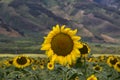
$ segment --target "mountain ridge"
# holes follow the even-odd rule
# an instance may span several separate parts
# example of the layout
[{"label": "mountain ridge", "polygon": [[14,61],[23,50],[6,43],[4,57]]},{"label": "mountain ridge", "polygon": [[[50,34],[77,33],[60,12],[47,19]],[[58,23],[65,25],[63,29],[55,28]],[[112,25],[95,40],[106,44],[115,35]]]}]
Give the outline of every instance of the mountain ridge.
[{"label": "mountain ridge", "polygon": [[[120,22],[119,24],[120,16],[119,11],[109,8],[109,6],[107,7],[103,7],[102,5],[91,0],[79,1],[75,0],[59,2],[59,0],[53,0],[53,2],[49,3],[47,1],[41,0],[36,0],[36,2],[32,0],[31,1],[27,0],[23,0],[17,1],[19,0],[14,0],[7,4],[3,2],[5,1],[1,2],[0,3],[1,4],[0,9],[3,12],[0,12],[0,17],[4,20],[7,25],[11,25],[10,26],[6,26],[9,30],[9,28],[17,32],[20,36],[25,37],[27,36],[28,37],[29,32],[43,33],[46,35],[46,32],[50,31],[54,25],[59,24],[61,25],[64,24],[68,27],[75,29],[76,27],[78,30],[78,35],[82,36],[84,39],[85,40],[91,42],[98,42],[115,43],[119,43],[120,39],[120,26]],[[10,35],[4,33],[4,32],[0,33],[5,35],[10,36]],[[3,30],[2,26],[0,26],[0,30],[4,31]],[[7,14],[7,18],[6,16]]]}]

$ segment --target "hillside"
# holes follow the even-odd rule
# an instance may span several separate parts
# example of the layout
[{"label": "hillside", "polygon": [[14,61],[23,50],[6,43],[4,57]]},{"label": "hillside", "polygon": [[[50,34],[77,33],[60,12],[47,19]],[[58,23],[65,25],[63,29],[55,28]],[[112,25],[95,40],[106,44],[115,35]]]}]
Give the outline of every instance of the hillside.
[{"label": "hillside", "polygon": [[34,40],[40,42],[44,39],[40,38],[42,40],[38,40],[39,38],[37,37],[43,37],[47,32],[51,30],[53,25],[60,24],[64,24],[68,27],[70,27],[73,29],[77,28],[78,30],[78,35],[80,35],[81,36],[83,41],[99,43],[107,43],[120,44],[120,19],[120,4],[119,6],[120,1],[118,0],[106,0],[106,3],[104,0],[98,1],[100,0],[65,0],[67,1],[61,0],[53,0],[49,2],[46,0],[35,0],[37,1],[31,0],[1,0],[0,3],[0,17],[2,21],[6,24],[4,27],[1,24],[0,27],[0,36],[2,36],[1,39],[4,38],[9,37],[7,38],[14,37],[15,37],[15,41],[18,37],[18,40],[21,36],[24,39],[28,38],[32,39],[36,39]]}]

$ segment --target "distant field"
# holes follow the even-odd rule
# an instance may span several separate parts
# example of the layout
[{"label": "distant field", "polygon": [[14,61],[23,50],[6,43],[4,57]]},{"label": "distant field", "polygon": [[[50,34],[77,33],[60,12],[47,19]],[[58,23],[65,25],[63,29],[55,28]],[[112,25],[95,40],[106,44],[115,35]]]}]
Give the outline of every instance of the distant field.
[{"label": "distant field", "polygon": [[[25,53],[29,54],[30,53],[41,53],[41,54],[44,52],[40,51],[40,45],[42,44],[43,40],[43,38],[37,36],[40,36],[36,34],[35,36],[30,38],[30,37],[13,38],[2,36],[0,36],[0,53],[5,53],[3,54],[8,53],[8,54],[11,53],[18,54]],[[116,44],[108,43],[110,44],[106,43],[93,43],[87,42],[89,45],[91,49],[91,53],[94,54],[120,54],[120,44]]]},{"label": "distant field", "polygon": [[96,54],[120,54],[120,44],[115,44],[101,43],[90,43],[89,45],[91,49],[91,53]]},{"label": "distant field", "polygon": [[0,57],[14,57],[19,55],[23,55],[33,57],[46,57],[46,55],[44,54],[27,54],[23,53],[25,54],[0,54]]},{"label": "distant field", "polygon": [[14,0],[2,0],[0,1],[8,4]]}]

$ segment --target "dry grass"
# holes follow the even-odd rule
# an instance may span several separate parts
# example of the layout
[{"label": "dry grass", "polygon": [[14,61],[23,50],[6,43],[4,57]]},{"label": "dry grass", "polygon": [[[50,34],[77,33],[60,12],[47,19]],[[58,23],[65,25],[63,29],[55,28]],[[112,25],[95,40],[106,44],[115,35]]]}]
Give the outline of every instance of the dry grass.
[{"label": "dry grass", "polygon": [[[46,57],[46,55],[44,54],[34,54],[30,53],[32,54],[28,54],[22,53],[24,54],[0,54],[0,57],[14,57],[19,55],[23,55],[31,57]],[[97,57],[101,55],[103,55],[108,56],[113,54],[93,54],[93,56]],[[114,54],[114,56],[119,56],[120,58],[120,54]]]},{"label": "dry grass", "polygon": [[46,57],[46,55],[42,54],[0,54],[0,57],[14,57],[19,55],[23,55],[31,57]]}]

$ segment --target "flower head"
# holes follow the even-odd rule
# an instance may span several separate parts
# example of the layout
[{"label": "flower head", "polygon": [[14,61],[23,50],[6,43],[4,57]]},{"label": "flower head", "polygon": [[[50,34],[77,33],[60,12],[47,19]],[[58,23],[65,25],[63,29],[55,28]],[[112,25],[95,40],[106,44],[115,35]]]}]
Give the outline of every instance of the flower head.
[{"label": "flower head", "polygon": [[47,68],[50,70],[53,70],[54,68],[54,62],[50,62],[47,64]]},{"label": "flower head", "polygon": [[61,64],[62,65],[71,64],[75,61],[76,61],[77,58],[81,56],[80,55],[79,48],[82,48],[82,44],[79,43],[80,37],[75,35],[77,31],[78,30],[72,30],[69,28],[65,28],[65,26],[64,25],[60,27],[59,25],[55,25],[57,26],[53,27],[53,29],[47,36],[46,38],[45,36],[45,40],[43,44],[42,45],[41,51],[42,50],[46,50],[46,53],[48,57],[49,57],[52,62],[56,62]]},{"label": "flower head", "polygon": [[82,43],[83,45],[83,47],[79,49],[80,53],[81,53],[81,57],[87,57],[90,52],[90,48],[87,43]]},{"label": "flower head", "polygon": [[23,68],[30,65],[30,59],[27,57],[23,55],[19,56],[16,56],[13,60],[13,65],[18,68]]},{"label": "flower head", "polygon": [[118,61],[114,66],[114,68],[116,71],[120,72],[120,61]]},{"label": "flower head", "polygon": [[102,71],[102,67],[101,67],[98,65],[97,65],[92,68],[97,71]]},{"label": "flower head", "polygon": [[95,75],[91,75],[91,76],[86,79],[88,80],[97,80],[97,77]]},{"label": "flower head", "polygon": [[118,63],[118,58],[114,56],[109,56],[107,60],[107,64],[111,67],[113,67],[116,63],[117,61]]}]

